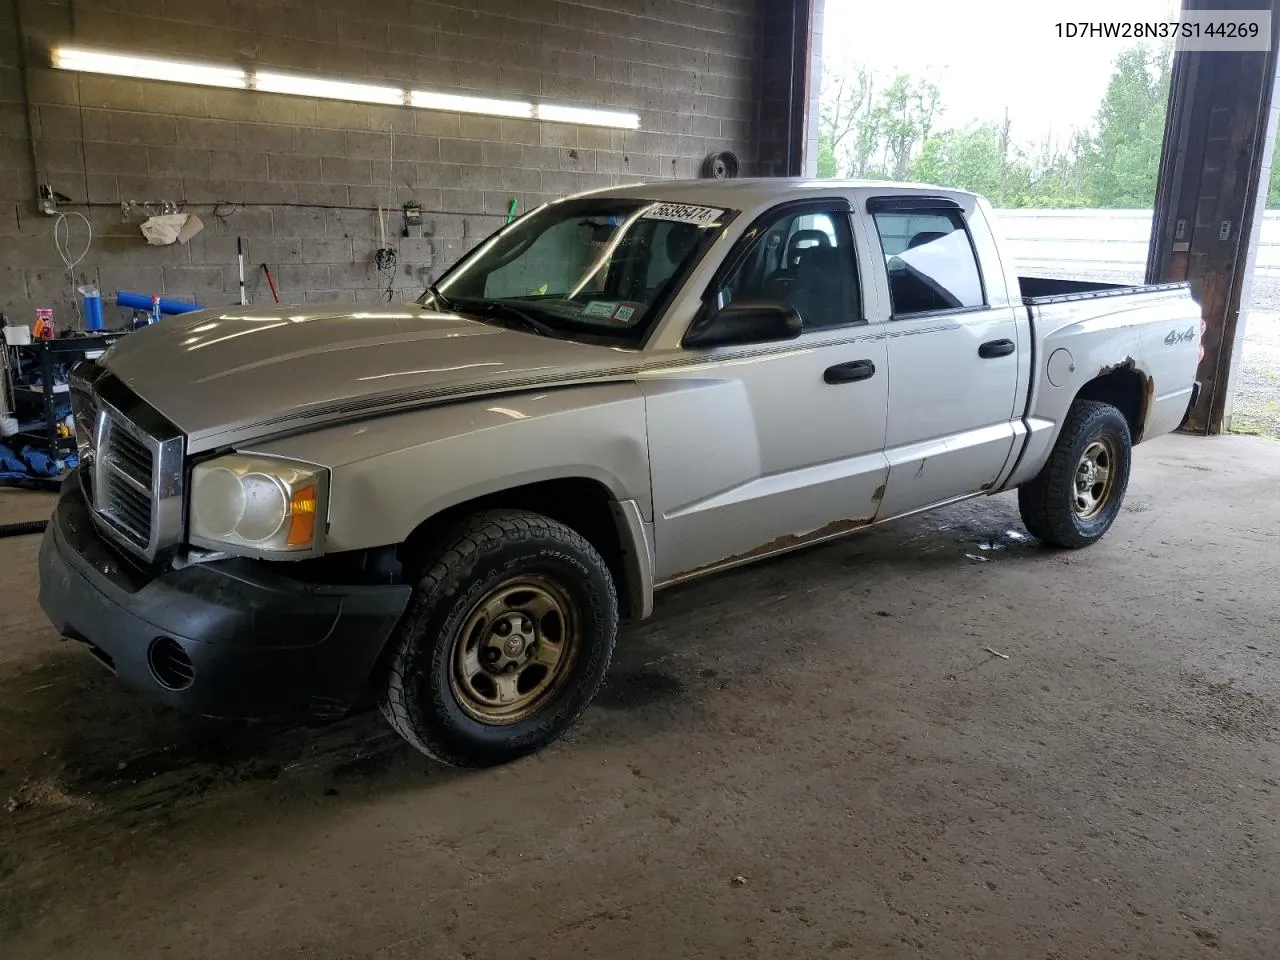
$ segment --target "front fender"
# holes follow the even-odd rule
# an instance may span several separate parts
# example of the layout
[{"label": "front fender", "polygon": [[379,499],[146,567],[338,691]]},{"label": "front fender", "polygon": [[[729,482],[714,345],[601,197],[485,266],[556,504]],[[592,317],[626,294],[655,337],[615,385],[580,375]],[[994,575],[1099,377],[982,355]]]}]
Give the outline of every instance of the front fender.
[{"label": "front fender", "polygon": [[242,449],[247,451],[293,457],[328,466],[332,472],[326,553],[401,544],[422,521],[463,502],[533,482],[580,477],[600,483],[615,501],[635,500],[646,522],[652,518],[644,398],[634,383],[613,383],[471,400],[336,426]]}]

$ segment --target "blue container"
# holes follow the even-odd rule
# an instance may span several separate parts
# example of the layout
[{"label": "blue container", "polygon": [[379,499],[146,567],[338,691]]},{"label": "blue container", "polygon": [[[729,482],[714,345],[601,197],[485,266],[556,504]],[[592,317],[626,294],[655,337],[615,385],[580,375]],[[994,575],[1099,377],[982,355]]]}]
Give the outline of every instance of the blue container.
[{"label": "blue container", "polygon": [[86,296],[83,300],[83,313],[87,331],[101,331],[105,328],[103,316],[101,296]]},{"label": "blue container", "polygon": [[[117,295],[116,302],[118,306],[143,311],[150,313],[153,305],[151,296],[121,290]],[[178,315],[183,313],[206,309],[204,306],[168,299],[160,298],[160,312],[165,315]]]}]

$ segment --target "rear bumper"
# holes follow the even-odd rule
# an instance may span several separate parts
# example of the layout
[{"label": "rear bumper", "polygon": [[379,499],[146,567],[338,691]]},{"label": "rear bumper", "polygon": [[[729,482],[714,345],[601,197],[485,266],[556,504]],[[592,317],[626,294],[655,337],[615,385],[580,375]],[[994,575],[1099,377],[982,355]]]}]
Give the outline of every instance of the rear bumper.
[{"label": "rear bumper", "polygon": [[1190,398],[1185,412],[1181,421],[1176,429],[1183,429],[1189,421],[1191,416],[1198,401],[1202,388],[1202,383],[1199,381],[1194,381]]},{"label": "rear bumper", "polygon": [[360,698],[389,635],[407,603],[411,588],[403,585],[339,586],[306,583],[283,575],[289,564],[233,559],[172,569],[153,576],[139,569],[99,538],[74,473],[65,483],[55,513],[46,529],[39,556],[40,604],[63,636],[88,643],[96,656],[129,685],[169,705],[200,715],[230,718],[334,718],[347,712]]}]

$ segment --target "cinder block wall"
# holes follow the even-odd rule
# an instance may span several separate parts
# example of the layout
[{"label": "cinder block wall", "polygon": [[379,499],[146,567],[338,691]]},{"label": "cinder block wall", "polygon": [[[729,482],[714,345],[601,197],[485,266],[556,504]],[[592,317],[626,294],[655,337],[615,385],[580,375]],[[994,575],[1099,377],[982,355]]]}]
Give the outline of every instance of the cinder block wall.
[{"label": "cinder block wall", "polygon": [[[7,0],[0,7],[0,311],[30,323],[35,307],[50,306],[63,326],[77,325],[68,274],[54,246],[54,219],[36,212],[36,184],[48,181],[94,224],[93,247],[76,272],[77,280],[97,281],[107,297],[122,289],[215,305],[237,303],[236,237],[245,239],[252,302],[271,302],[259,265],[269,263],[285,302],[385,299],[385,283],[372,264],[378,241],[377,204],[389,205],[388,232],[398,238],[404,201],[418,201],[427,213],[424,239],[399,238],[393,297],[410,299],[476,241],[500,226],[513,198],[521,211],[573,191],[649,179],[696,176],[707,154],[730,149],[741,157],[744,175],[755,172],[762,0],[618,0],[606,9],[579,0],[380,0],[379,4],[350,0],[18,0],[19,21]],[[62,72],[51,69],[49,51],[60,42],[161,56],[258,65],[356,81],[388,80],[434,90],[544,98],[555,102],[636,110],[642,119],[641,132],[491,118]],[[202,218],[206,228],[187,245],[148,247],[138,230],[144,211],[121,212],[127,201],[172,201]],[[70,219],[72,255],[84,244],[83,224]]]}]

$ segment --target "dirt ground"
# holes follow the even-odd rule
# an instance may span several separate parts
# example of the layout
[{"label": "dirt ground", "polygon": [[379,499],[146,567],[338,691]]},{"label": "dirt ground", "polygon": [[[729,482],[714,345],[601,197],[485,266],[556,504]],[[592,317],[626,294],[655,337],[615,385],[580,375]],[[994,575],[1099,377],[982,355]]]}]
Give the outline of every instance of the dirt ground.
[{"label": "dirt ground", "polygon": [[[450,958],[643,957],[1028,958],[1273,956],[1280,931],[1280,599],[1273,586],[1280,560],[1280,443],[1255,438],[1171,436],[1141,446],[1125,513],[1104,543],[1081,553],[1049,552],[1025,538],[1011,496],[976,501],[662,594],[654,620],[625,631],[607,690],[568,739],[539,755],[496,771],[455,773],[421,760],[370,715],[322,729],[229,726],[184,719],[126,692],[77,646],[57,641],[35,604],[33,536],[0,542],[0,953],[7,958]],[[43,516],[50,502],[41,494],[0,492],[0,522]]]},{"label": "dirt ground", "polygon": [[1236,378],[1231,427],[1236,432],[1280,438],[1280,311],[1254,309],[1248,317],[1239,370]]}]

